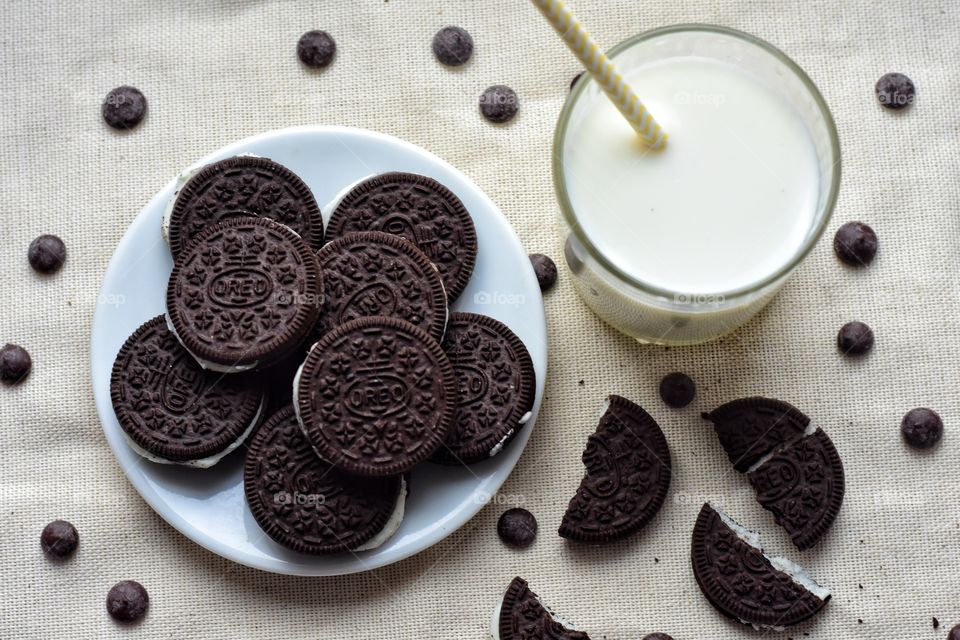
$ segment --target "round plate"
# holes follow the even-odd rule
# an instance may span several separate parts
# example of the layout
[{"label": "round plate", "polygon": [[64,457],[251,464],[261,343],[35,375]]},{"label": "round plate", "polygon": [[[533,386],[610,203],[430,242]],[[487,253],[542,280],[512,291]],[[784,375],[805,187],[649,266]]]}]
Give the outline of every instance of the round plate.
[{"label": "round plate", "polygon": [[453,309],[491,315],[508,325],[527,345],[538,377],[533,416],[518,436],[499,456],[469,467],[445,467],[425,462],[412,472],[406,517],[398,531],[381,549],[319,558],[288,551],[263,534],[246,505],[242,487],[243,454],[234,453],[209,470],[149,463],[128,448],[112,408],[109,389],[112,363],[124,341],[144,321],[164,312],[164,295],[173,260],[160,232],[163,210],[173,194],[177,180],[171,180],[141,211],[118,245],[107,270],[92,325],[91,356],[93,391],[106,438],[127,477],[150,506],[177,530],[212,552],[253,568],[293,575],[339,575],[374,569],[402,560],[439,542],[473,517],[499,489],[517,462],[534,427],[543,393],[547,359],[546,327],[541,294],[525,249],[496,205],[463,174],[431,153],[401,140],[378,133],[343,127],[309,126],[269,132],[232,144],[199,160],[198,166],[245,152],[268,157],[292,169],[311,187],[327,221],[331,212],[325,207],[343,188],[369,175],[390,171],[415,172],[435,178],[459,196],[474,219],[480,248],[473,277]]}]

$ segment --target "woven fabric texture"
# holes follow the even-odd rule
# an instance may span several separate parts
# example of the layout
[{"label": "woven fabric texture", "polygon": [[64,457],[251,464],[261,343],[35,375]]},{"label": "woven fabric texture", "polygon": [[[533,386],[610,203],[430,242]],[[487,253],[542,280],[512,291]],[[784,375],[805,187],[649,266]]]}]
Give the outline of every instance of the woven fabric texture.
[{"label": "woven fabric texture", "polygon": [[[390,567],[346,578],[306,579],[267,574],[233,564],[187,540],[152,511],[129,484],[103,438],[92,396],[87,338],[102,276],[118,240],[144,204],[177,172],[211,150],[255,133],[293,125],[321,123],[371,128],[422,145],[464,171],[500,206],[529,250],[562,257],[550,168],[552,130],[578,64],[531,4],[520,0],[174,1],[85,2],[9,0],[0,13],[0,136],[0,341],[22,344],[34,357],[34,371],[25,385],[0,389],[0,508],[0,638],[484,638],[492,608],[513,576],[522,574],[551,606],[596,638],[629,640],[660,630],[679,640],[730,640],[761,635],[720,617],[701,596],[690,572],[689,535],[702,501],[716,498],[746,525],[762,530],[768,550],[797,559],[835,594],[822,617],[774,637],[889,640],[940,638],[960,619],[960,311],[957,248],[960,237],[960,128],[955,110],[960,82],[960,6],[946,0],[676,0],[570,0],[571,7],[605,47],[645,29],[681,22],[715,23],[752,32],[784,50],[809,72],[835,113],[843,150],[843,187],[828,235],[762,315],[728,338],[697,348],[640,346],[601,323],[576,296],[565,269],[547,299],[551,364],[543,406],[529,446],[498,499],[456,534],[422,554]],[[781,398],[798,406],[829,432],[845,461],[848,487],[844,508],[830,534],[812,551],[798,553],[757,503],[747,481],[731,470],[715,437],[698,413],[740,396],[758,394]],[[600,548],[571,547],[554,533],[582,475],[581,452],[609,393],[620,393],[647,408],[661,424],[673,449],[675,476],[666,507],[647,529],[628,541]],[[846,269],[832,254],[830,236],[849,219],[871,223],[882,239],[878,260],[867,270]],[[121,629],[107,617],[103,603],[110,585],[127,577],[142,582],[152,595],[149,615],[135,630]],[[135,131],[119,134],[103,124],[99,105],[110,89],[125,83],[141,88],[150,103],[147,118]],[[922,456],[903,446],[897,430],[904,413],[920,405],[941,413],[948,431],[940,448]],[[531,550],[511,552],[495,536],[498,514],[518,501],[538,515],[542,532]],[[452,71],[436,62],[429,45],[436,30],[451,23],[470,30],[477,47],[470,64]],[[69,519],[80,529],[81,549],[70,562],[55,565],[40,554],[38,535],[48,520]],[[294,54],[299,35],[317,27],[333,34],[340,48],[334,65],[320,73],[304,69]],[[919,87],[916,105],[898,114],[878,107],[872,85],[889,70],[907,72]],[[32,273],[25,248],[41,232],[59,234],[69,247],[67,265],[53,278]],[[509,126],[490,126],[478,114],[478,97],[487,86],[503,83],[519,93],[520,115]],[[837,328],[852,318],[868,322],[878,334],[875,352],[860,361],[842,358],[834,345]],[[697,400],[684,410],[668,409],[657,396],[658,380],[674,369],[690,373],[700,385]]]}]

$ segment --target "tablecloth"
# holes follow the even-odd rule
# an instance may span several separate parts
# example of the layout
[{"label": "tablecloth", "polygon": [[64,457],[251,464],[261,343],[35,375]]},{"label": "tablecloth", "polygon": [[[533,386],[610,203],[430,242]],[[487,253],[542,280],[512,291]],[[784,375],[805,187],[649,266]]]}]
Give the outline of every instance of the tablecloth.
[{"label": "tablecloth", "polygon": [[[844,269],[825,238],[775,301],[750,324],[725,339],[695,348],[641,346],[604,325],[579,301],[563,268],[558,286],[545,297],[551,358],[543,408],[527,450],[498,498],[461,530],[426,552],[389,567],[349,577],[307,579],[268,574],[233,564],[187,540],[155,514],[130,486],[103,438],[90,390],[88,339],[100,281],[117,241],[145,203],[179,170],[213,149],[264,130],[313,123],[359,126],[391,134],[427,148],[461,169],[498,203],[528,249],[562,258],[550,166],[551,132],[578,65],[529,2],[514,0],[175,1],[83,2],[7,0],[0,11],[0,132],[0,341],[22,344],[34,355],[34,372],[22,386],[0,389],[0,636],[7,638],[484,638],[492,608],[513,575],[523,575],[551,606],[595,637],[628,640],[661,630],[680,640],[760,637],[715,613],[700,594],[689,569],[689,533],[703,500],[717,499],[746,524],[761,530],[768,549],[797,559],[835,595],[820,618],[774,637],[894,639],[941,638],[960,620],[960,335],[958,298],[960,6],[947,0],[674,0],[571,0],[571,6],[604,46],[671,22],[708,22],[750,31],[783,49],[811,74],[835,114],[843,150],[843,186],[828,237],[842,222],[863,219],[880,233],[880,256],[869,270]],[[847,466],[847,498],[835,527],[815,549],[798,554],[726,459],[700,411],[754,393],[790,400],[830,432]],[[597,548],[572,547],[554,533],[583,472],[580,456],[606,394],[623,394],[651,410],[672,444],[675,472],[669,502],[647,530],[627,541]],[[100,118],[100,104],[108,90],[123,83],[140,87],[150,103],[146,121],[129,133],[115,133]],[[122,629],[105,615],[104,597],[113,582],[129,578],[143,582],[152,597],[149,614],[138,626]],[[902,415],[918,405],[941,413],[948,431],[941,447],[924,456],[904,447],[897,432]],[[525,552],[510,551],[496,538],[495,522],[508,503],[533,510],[542,528],[536,544]],[[429,45],[435,31],[452,23],[472,33],[477,53],[465,68],[449,71],[434,60]],[[38,534],[48,520],[69,519],[80,529],[81,549],[68,563],[53,564],[40,553]],[[507,127],[492,127],[478,116],[477,99],[485,87],[502,82],[520,94],[520,116]],[[310,29],[327,29],[340,47],[335,63],[321,74],[304,69],[294,54],[298,36]],[[61,235],[70,252],[64,270],[52,277],[37,276],[26,263],[26,247],[41,232]],[[898,114],[878,107],[872,85],[889,70],[907,72],[919,87],[916,105]],[[868,322],[878,334],[875,351],[864,359],[843,359],[833,343],[839,326],[852,318]],[[696,401],[684,410],[669,410],[657,396],[658,380],[673,370],[687,371],[700,385]]]}]

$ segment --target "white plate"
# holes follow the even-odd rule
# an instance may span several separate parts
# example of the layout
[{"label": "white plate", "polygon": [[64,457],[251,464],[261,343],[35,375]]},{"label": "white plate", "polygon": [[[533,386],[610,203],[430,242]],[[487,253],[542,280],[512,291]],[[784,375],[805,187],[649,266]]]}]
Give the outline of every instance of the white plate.
[{"label": "white plate", "polygon": [[290,168],[308,184],[322,208],[345,186],[370,174],[392,171],[417,172],[437,179],[459,196],[474,219],[480,250],[472,280],[453,308],[491,315],[507,324],[527,345],[537,374],[537,394],[532,419],[509,446],[496,458],[468,467],[449,468],[426,463],[413,471],[407,514],[398,532],[382,548],[356,554],[316,557],[289,552],[263,534],[246,505],[242,487],[242,454],[233,454],[209,470],[155,464],[143,460],[127,446],[112,408],[109,390],[111,366],[125,339],[144,321],[164,312],[164,293],[173,262],[159,230],[163,211],[176,186],[173,179],[140,212],[118,245],[106,273],[94,318],[91,339],[92,384],[105,435],[116,457],[134,487],[159,515],[189,538],[217,554],[250,567],[292,575],[335,575],[359,572],[397,562],[436,544],[474,516],[505,481],[521,454],[534,427],[543,392],[547,359],[546,329],[541,294],[525,250],[497,206],[461,172],[425,150],[390,136],[352,128],[308,126],[270,132],[234,143],[199,160],[199,166],[244,152],[268,157]]}]

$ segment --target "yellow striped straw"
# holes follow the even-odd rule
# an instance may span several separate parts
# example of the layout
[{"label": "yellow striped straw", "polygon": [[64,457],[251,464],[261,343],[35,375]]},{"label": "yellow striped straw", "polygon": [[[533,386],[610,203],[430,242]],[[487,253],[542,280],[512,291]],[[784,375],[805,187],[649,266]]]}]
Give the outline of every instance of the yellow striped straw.
[{"label": "yellow striped straw", "polygon": [[610,99],[640,136],[645,144],[652,149],[662,149],[666,143],[668,136],[617,71],[614,65],[561,0],[532,0],[573,52],[602,88]]}]

